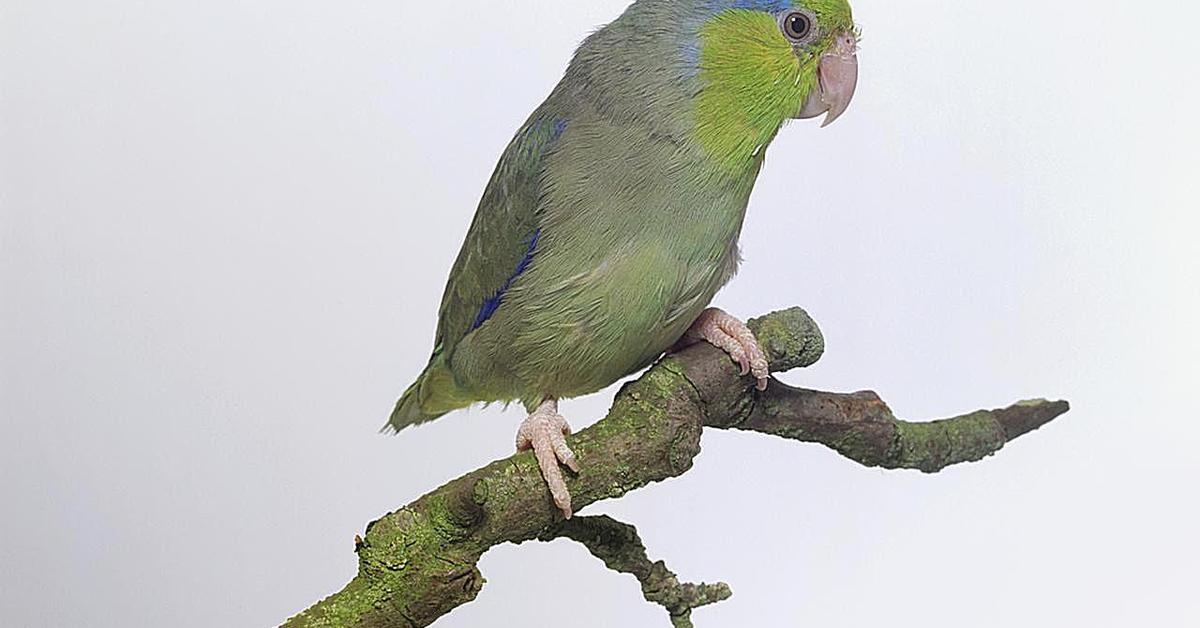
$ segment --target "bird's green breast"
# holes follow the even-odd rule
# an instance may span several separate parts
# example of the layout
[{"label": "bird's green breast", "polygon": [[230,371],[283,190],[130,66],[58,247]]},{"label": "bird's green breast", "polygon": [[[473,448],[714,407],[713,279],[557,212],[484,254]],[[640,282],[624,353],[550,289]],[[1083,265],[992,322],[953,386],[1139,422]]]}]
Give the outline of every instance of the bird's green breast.
[{"label": "bird's green breast", "polygon": [[714,163],[696,143],[657,137],[634,125],[609,118],[586,106],[577,106],[557,148],[546,158],[539,214],[540,238],[532,263],[514,284],[493,318],[467,338],[456,359],[456,369],[483,398],[536,400],[539,395],[569,397],[593,392],[648,364],[677,340],[736,269],[738,240],[749,196],[762,158],[752,160],[736,175]]}]

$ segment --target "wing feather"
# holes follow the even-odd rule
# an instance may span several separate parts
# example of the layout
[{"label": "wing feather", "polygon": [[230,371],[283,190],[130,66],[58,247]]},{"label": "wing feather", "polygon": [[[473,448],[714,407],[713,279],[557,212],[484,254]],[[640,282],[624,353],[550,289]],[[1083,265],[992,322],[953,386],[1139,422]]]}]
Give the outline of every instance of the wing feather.
[{"label": "wing feather", "polygon": [[539,111],[519,131],[502,156],[484,193],[457,259],[452,268],[441,304],[435,352],[450,356],[464,337],[484,324],[503,304],[507,291],[528,267],[536,253],[541,234],[538,212],[542,191],[545,159],[567,127],[567,119]]}]

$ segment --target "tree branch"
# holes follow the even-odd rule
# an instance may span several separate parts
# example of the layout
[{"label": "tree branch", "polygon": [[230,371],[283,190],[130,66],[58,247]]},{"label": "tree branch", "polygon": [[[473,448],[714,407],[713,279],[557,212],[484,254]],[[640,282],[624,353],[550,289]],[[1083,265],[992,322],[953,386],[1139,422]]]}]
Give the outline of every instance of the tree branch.
[{"label": "tree branch", "polygon": [[537,538],[542,541],[550,541],[559,538],[568,538],[582,544],[611,570],[634,575],[640,583],[646,600],[663,606],[668,612],[674,628],[693,628],[690,616],[693,609],[727,599],[733,594],[726,583],[702,584],[681,583],[662,561],[652,563],[648,558],[646,550],[634,526],[617,521],[605,515],[591,517],[576,517],[556,524]]},{"label": "tree branch", "polygon": [[[567,482],[577,509],[686,472],[697,454],[703,426],[756,431],[824,445],[863,465],[935,472],[951,464],[979,460],[998,451],[1007,442],[1041,426],[1070,409],[1066,402],[1029,401],[1002,410],[982,411],[930,423],[900,422],[874,393],[837,394],[793,388],[775,381],[761,394],[717,348],[701,343],[669,356],[621,389],[606,417],[569,440],[584,470]],[[289,627],[372,626],[421,627],[476,597],[484,582],[476,564],[487,549],[505,542],[519,543],[548,534],[576,538],[605,561],[616,560],[617,569],[639,575],[647,562],[641,543],[624,542],[624,550],[600,549],[591,533],[637,538],[635,532],[589,518],[580,524],[565,524],[551,501],[532,453],[526,452],[493,463],[457,479],[368,525],[364,539],[358,539],[359,574],[342,590],[287,621]],[[749,321],[776,372],[809,365],[819,360],[825,344],[815,323],[799,307]],[[693,608],[682,601],[671,602],[670,594],[655,601],[667,607],[676,622]],[[716,601],[718,591],[709,588],[701,597],[707,602]],[[666,572],[653,582],[670,582],[674,576]]]}]

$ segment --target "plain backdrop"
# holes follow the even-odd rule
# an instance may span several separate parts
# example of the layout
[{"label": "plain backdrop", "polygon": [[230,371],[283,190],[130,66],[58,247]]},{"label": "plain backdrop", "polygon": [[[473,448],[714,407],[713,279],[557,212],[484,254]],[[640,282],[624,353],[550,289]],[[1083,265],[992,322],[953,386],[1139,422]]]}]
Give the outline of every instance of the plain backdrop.
[{"label": "plain backdrop", "polygon": [[[428,358],[443,283],[495,160],[520,123],[553,87],[578,41],[623,10],[626,0],[421,3],[410,2],[6,0],[0,8],[0,619],[4,626],[271,626],[342,586],[356,572],[353,539],[366,523],[466,471],[509,454],[520,411],[466,410],[395,438],[377,434],[395,399]],[[1197,10],[1186,2],[857,0],[855,14],[864,31],[858,98],[831,128],[794,122],[775,141],[754,195],[742,241],[747,263],[716,303],[743,317],[801,304],[823,325],[829,350],[818,366],[782,376],[787,382],[837,390],[875,389],[906,419],[930,419],[1040,396],[1071,399],[1074,411],[988,460],[932,475],[863,469],[825,449],[752,434],[708,432],[693,472],[586,510],[636,522],[651,552],[689,581],[729,581],[735,597],[695,615],[702,627],[1200,626],[1200,492],[1198,170]],[[607,571],[580,546],[561,542],[497,547],[481,561],[488,583],[476,602],[453,611],[438,626],[666,626],[662,610],[642,601],[634,579]],[[604,414],[612,389],[563,406],[577,429]]]}]

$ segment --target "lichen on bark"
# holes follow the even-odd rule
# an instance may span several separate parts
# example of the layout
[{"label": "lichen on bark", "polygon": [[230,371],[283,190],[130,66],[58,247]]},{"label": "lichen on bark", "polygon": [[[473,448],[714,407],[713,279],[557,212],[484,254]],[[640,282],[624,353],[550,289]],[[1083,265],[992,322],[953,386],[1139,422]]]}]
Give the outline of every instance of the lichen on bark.
[{"label": "lichen on bark", "polygon": [[[862,465],[935,472],[951,464],[979,460],[995,453],[1009,441],[1043,425],[1070,409],[1066,402],[1030,401],[999,410],[980,411],[929,423],[899,421],[878,396],[870,392],[844,394],[798,389],[773,380],[765,393],[757,391],[751,378],[743,378],[725,354],[703,342],[666,357],[620,390],[605,418],[568,439],[584,470],[566,480],[577,510],[689,471],[698,452],[704,427],[755,431],[827,446]],[[633,528],[611,520],[580,518],[583,523],[564,523],[548,492],[532,453],[525,452],[500,460],[458,478],[368,525],[357,545],[359,574],[343,589],[285,622],[291,628],[359,626],[408,628],[428,625],[454,608],[475,599],[485,582],[476,565],[485,551],[498,544],[557,536],[576,538],[615,569],[637,575],[647,597],[667,608],[676,626],[689,626],[692,608],[728,597],[722,585],[680,585],[662,563],[649,563]],[[776,373],[813,364],[825,349],[819,328],[803,310],[794,307],[749,322]],[[596,540],[596,534],[607,535],[608,544]]]},{"label": "lichen on bark", "polygon": [[605,515],[591,517],[576,517],[556,524],[538,536],[540,541],[549,541],[559,538],[567,538],[582,544],[611,570],[632,575],[639,581],[645,600],[661,605],[667,612],[675,628],[692,628],[691,613],[694,609],[727,599],[733,594],[726,583],[704,584],[680,583],[676,575],[668,569],[663,561],[652,562],[634,526],[617,521]]}]

